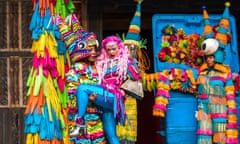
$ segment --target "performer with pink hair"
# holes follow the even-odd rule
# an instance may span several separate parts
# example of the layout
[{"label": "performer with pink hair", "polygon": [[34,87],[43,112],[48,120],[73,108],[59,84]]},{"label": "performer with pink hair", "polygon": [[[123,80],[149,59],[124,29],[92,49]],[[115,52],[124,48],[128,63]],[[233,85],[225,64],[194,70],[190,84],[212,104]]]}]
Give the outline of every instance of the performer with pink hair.
[{"label": "performer with pink hair", "polygon": [[82,84],[78,87],[76,92],[78,107],[78,116],[77,120],[78,124],[74,131],[71,133],[77,133],[80,129],[81,125],[84,125],[82,119],[82,118],[86,111],[89,100],[90,100],[95,104],[100,107],[103,113],[102,116],[104,130],[108,140],[109,144],[119,144],[118,138],[116,134],[116,123],[118,120],[121,124],[125,124],[126,116],[124,105],[124,99],[125,92],[120,88],[124,81],[128,79],[135,80],[140,80],[140,73],[138,68],[138,64],[136,60],[129,57],[128,49],[124,47],[123,43],[118,37],[114,36],[107,36],[102,42],[102,51],[96,64],[97,69],[99,78],[99,84]]}]

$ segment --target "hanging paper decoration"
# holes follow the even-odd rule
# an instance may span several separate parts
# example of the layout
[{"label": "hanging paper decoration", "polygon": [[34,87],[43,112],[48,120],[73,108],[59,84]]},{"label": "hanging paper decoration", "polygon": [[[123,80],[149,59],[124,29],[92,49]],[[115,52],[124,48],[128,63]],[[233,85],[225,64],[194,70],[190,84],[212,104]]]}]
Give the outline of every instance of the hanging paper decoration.
[{"label": "hanging paper decoration", "polygon": [[67,100],[67,93],[66,88],[64,85],[64,68],[60,68],[61,66],[64,67],[64,63],[58,53],[58,44],[55,37],[54,29],[53,8],[53,1],[41,1],[34,1],[34,10],[29,28],[32,32],[32,37],[33,41],[31,51],[33,54],[32,66],[30,72],[27,83],[29,89],[27,94],[28,98],[25,113],[25,126],[24,131],[26,134],[26,143],[29,144],[52,143],[61,143],[64,141],[63,138],[65,134],[65,126],[64,117],[62,113],[62,106],[66,106]]},{"label": "hanging paper decoration", "polygon": [[170,90],[178,91],[186,93],[189,93],[196,94],[197,90],[196,88],[197,86],[197,80],[198,72],[194,69],[187,69],[185,70],[181,69],[174,68],[170,69],[166,69],[163,71],[150,74],[143,73],[142,76],[143,82],[143,86],[145,91],[151,91],[155,90],[155,103],[153,107],[153,115],[156,116],[164,117],[166,112],[168,103],[168,99],[170,98],[170,93],[169,95]]},{"label": "hanging paper decoration", "polygon": [[[156,82],[156,90],[155,103],[153,107],[153,115],[156,116],[164,117],[165,115],[165,113],[167,109],[168,100],[170,96],[169,94],[170,88],[169,81],[167,77],[166,73],[157,73],[155,74]],[[152,79],[151,81],[153,81]]]},{"label": "hanging paper decoration", "polygon": [[65,18],[69,15],[73,13],[75,9],[75,7],[72,0],[53,0],[55,5],[54,4],[55,8],[54,6],[55,10],[55,14],[56,13],[62,17]]}]

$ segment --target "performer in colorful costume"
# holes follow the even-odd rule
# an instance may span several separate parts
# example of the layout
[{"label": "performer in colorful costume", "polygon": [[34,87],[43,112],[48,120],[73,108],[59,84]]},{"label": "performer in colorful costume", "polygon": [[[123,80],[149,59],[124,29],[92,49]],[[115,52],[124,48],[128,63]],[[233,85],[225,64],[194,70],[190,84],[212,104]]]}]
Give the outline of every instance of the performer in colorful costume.
[{"label": "performer in colorful costume", "polygon": [[77,89],[78,115],[77,122],[78,120],[79,124],[75,130],[78,131],[79,129],[78,127],[83,124],[82,118],[86,111],[86,108],[90,99],[95,104],[101,108],[102,112],[102,117],[104,129],[107,139],[110,144],[119,144],[118,138],[116,134],[116,125],[117,121],[124,124],[127,119],[124,106],[124,99],[125,99],[123,90],[120,89],[121,84],[128,78],[134,80],[139,80],[140,78],[138,67],[136,60],[129,58],[128,50],[124,46],[120,39],[115,36],[109,36],[102,41],[102,52],[96,64],[97,66],[97,71],[99,76],[99,80],[101,85],[91,84],[81,84]]},{"label": "performer in colorful costume", "polygon": [[236,104],[235,100],[234,89],[231,70],[229,66],[223,64],[225,53],[224,51],[229,41],[229,36],[227,35],[229,32],[229,8],[230,4],[226,2],[226,7],[225,9],[214,39],[214,34],[211,26],[208,19],[208,15],[204,7],[203,13],[204,21],[205,19],[204,35],[206,39],[201,46],[206,57],[206,62],[200,67],[200,71],[198,81],[198,110],[196,115],[198,122],[198,128],[197,132],[198,136],[197,143],[200,144],[210,144],[215,143],[234,144],[238,144],[238,129]]},{"label": "performer in colorful costume", "polygon": [[[82,27],[75,14],[71,14],[64,19],[58,16],[58,26],[68,50],[70,58],[70,68],[66,74],[66,84],[68,88],[68,92],[69,100],[67,111],[67,118],[66,122],[68,129],[67,133],[70,138],[71,143],[77,143],[75,144],[86,143],[97,143],[102,144],[106,143],[106,139],[105,139],[101,117],[100,116],[101,114],[94,104],[90,103],[87,104],[87,108],[86,112],[83,116],[82,120],[86,124],[80,129],[81,133],[73,131],[74,129],[79,122],[78,120],[76,123],[77,112],[82,109],[77,106],[82,104],[78,101],[77,103],[76,90],[79,85],[87,84],[98,83],[98,79],[97,72],[95,64],[96,59],[98,55],[97,50],[98,46],[98,42],[94,33],[90,32],[86,32]],[[71,24],[70,26],[67,24]]]},{"label": "performer in colorful costume", "polygon": [[[126,37],[123,34],[123,40],[125,47],[127,47],[132,58],[137,59],[141,73],[143,73],[150,68],[150,62],[146,54],[145,52],[144,54],[143,48],[146,48],[145,43],[146,45],[146,41],[145,39],[141,39],[140,33],[141,29],[141,5],[143,1],[144,0],[134,0],[138,3],[136,7],[136,10],[130,24]],[[131,95],[127,94],[126,93],[125,107],[126,113],[130,122],[125,121],[125,125],[118,124],[117,127],[117,134],[122,144],[131,144],[136,142],[137,140],[137,99],[142,99],[142,97],[137,98]]]},{"label": "performer in colorful costume", "polygon": [[140,34],[141,30],[141,5],[143,1],[144,0],[134,0],[139,3],[137,4],[135,13],[132,19],[129,27],[128,32],[126,35],[126,36],[127,37],[123,36],[123,40],[124,44],[128,49],[130,54],[130,57],[137,59],[140,68],[144,73],[144,71],[149,69],[150,67],[150,59],[149,61],[147,54],[141,49],[146,48],[146,43],[147,43],[146,39],[141,38]]}]

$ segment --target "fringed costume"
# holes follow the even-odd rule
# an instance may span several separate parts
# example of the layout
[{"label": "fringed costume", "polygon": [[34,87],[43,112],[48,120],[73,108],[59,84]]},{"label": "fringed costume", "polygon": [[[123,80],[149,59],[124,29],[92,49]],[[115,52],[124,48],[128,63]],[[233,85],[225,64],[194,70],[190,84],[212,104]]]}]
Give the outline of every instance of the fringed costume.
[{"label": "fringed costume", "polygon": [[[137,3],[136,10],[130,24],[126,37],[123,34],[123,40],[124,44],[128,49],[131,57],[135,59],[137,59],[141,73],[142,73],[146,72],[144,71],[150,68],[150,61],[147,56],[147,54],[141,49],[146,48],[146,40],[141,38],[140,34],[141,30],[141,5],[143,1],[144,0],[136,0]],[[137,140],[137,99],[139,99],[130,94],[131,95],[127,94],[125,102],[125,108],[128,119],[129,122],[126,122],[125,125],[118,124],[117,127],[117,134],[122,144],[131,144],[136,142]]]},{"label": "fringed costume", "polygon": [[[78,111],[78,105],[76,95],[76,90],[79,85],[84,84],[89,84],[98,83],[97,73],[96,69],[94,65],[90,65],[87,63],[83,61],[84,62],[77,62],[71,66],[71,68],[67,74],[66,73],[67,80],[67,84],[69,97],[68,114],[68,123],[69,131],[70,131],[75,127],[76,123],[76,118]],[[87,111],[83,118],[86,124],[86,127],[87,131],[86,135],[82,135],[71,137],[71,141],[77,143],[102,143],[107,140],[105,140],[103,128],[101,118],[100,119],[101,112],[97,110],[97,109],[93,104],[89,103],[87,109]]]},{"label": "fringed costume", "polygon": [[84,113],[83,118],[85,125],[86,132],[75,135],[70,134],[74,129],[78,122],[76,120],[78,111],[81,111],[81,107],[77,107],[83,102],[78,102],[76,95],[76,90],[79,85],[98,83],[98,78],[96,68],[94,62],[90,62],[87,58],[91,56],[91,51],[87,49],[88,46],[93,45],[99,46],[98,45],[95,34],[87,32],[83,29],[75,14],[70,14],[64,19],[58,16],[57,24],[63,38],[69,54],[70,64],[70,68],[66,74],[66,85],[68,89],[68,99],[69,99],[66,116],[67,133],[70,138],[70,143],[76,144],[80,144],[82,143],[86,144],[95,143],[102,144],[106,143],[106,139],[105,139],[101,117],[101,112],[97,109],[95,105],[89,102],[87,105],[86,113]]},{"label": "fringed costume", "polygon": [[[198,122],[198,128],[197,132],[198,136],[197,143],[200,144],[210,144],[214,143],[223,144],[238,144],[238,128],[237,117],[236,100],[234,86],[232,79],[232,75],[231,70],[229,66],[223,64],[224,58],[224,51],[229,41],[228,39],[229,29],[229,23],[228,19],[229,15],[229,9],[230,3],[227,2],[225,5],[226,7],[223,14],[221,21],[220,19],[219,27],[216,34],[213,33],[212,29],[208,20],[208,15],[204,6],[203,15],[205,21],[204,34],[206,40],[202,43],[203,52],[207,58],[207,62],[202,65],[199,71],[198,86],[198,110],[196,115]],[[211,63],[211,57],[214,57],[214,63]]]},{"label": "fringed costume", "polygon": [[213,68],[208,68],[205,63],[201,68],[199,76],[198,97],[198,114],[197,118],[199,122],[199,125],[197,133],[198,135],[198,143],[200,144],[204,143],[208,144],[217,143],[237,143],[237,128],[236,105],[234,92],[234,88],[231,76],[231,71],[229,67],[224,65],[219,64],[215,64]]}]

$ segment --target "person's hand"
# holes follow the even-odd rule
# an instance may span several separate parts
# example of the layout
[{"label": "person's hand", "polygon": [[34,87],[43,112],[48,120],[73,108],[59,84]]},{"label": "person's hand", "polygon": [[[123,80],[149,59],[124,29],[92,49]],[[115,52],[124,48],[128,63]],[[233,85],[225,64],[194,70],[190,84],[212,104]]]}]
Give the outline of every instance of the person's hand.
[{"label": "person's hand", "polygon": [[124,95],[125,97],[125,91],[122,89],[120,89],[120,91],[123,97]]},{"label": "person's hand", "polygon": [[61,35],[60,40],[64,41],[64,37],[65,36]]},{"label": "person's hand", "polygon": [[122,93],[122,98],[123,102],[125,102],[127,94],[126,96],[126,94],[124,90],[122,89],[120,89],[121,95]]},{"label": "person's hand", "polygon": [[95,101],[97,97],[97,93],[93,93],[89,95],[89,100],[94,101]]}]

